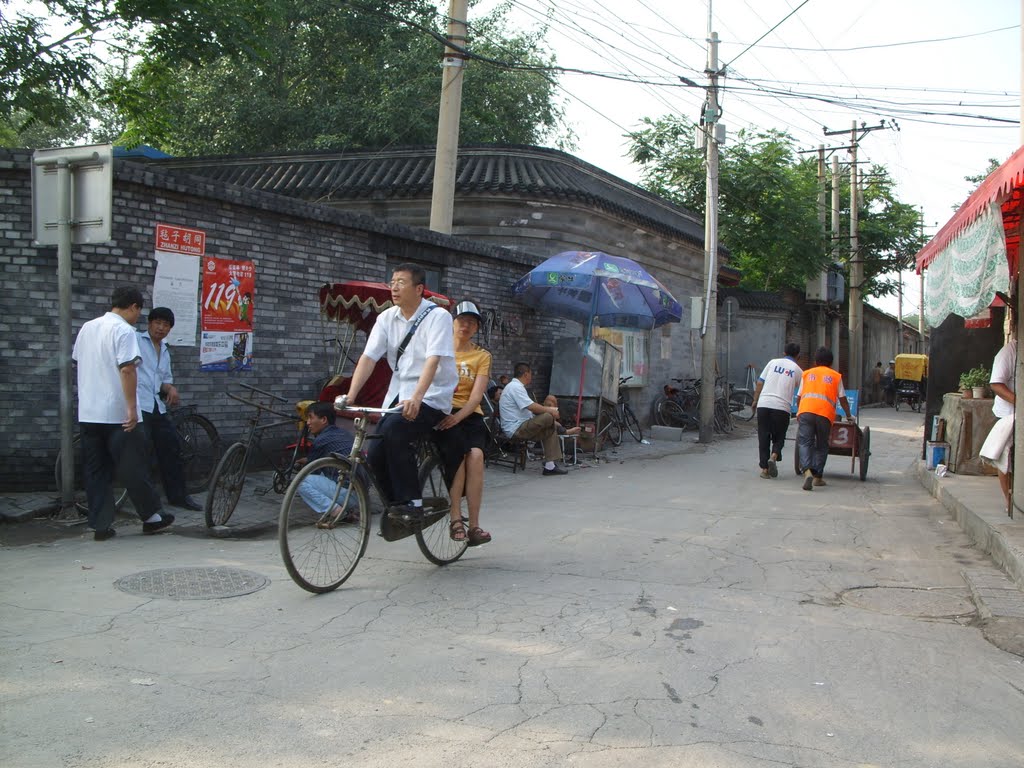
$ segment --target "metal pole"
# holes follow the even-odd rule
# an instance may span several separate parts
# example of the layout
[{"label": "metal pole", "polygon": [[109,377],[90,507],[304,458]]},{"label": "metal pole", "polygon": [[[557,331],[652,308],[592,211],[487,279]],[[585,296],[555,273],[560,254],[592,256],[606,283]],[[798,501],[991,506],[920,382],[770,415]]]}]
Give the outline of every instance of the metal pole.
[{"label": "metal pole", "polygon": [[61,508],[58,519],[69,520],[78,518],[74,503],[74,478],[75,464],[72,443],[72,425],[73,421],[71,367],[72,344],[71,337],[72,215],[72,178],[70,161],[63,157],[56,160],[57,186],[57,225],[58,229],[57,276],[59,303],[59,406],[61,458]]},{"label": "metal pole", "polygon": [[451,0],[447,39],[449,43],[444,52],[442,87],[439,111],[431,209],[429,229],[451,235],[454,209],[454,191],[459,135],[464,65],[467,57],[460,49],[464,49],[467,41],[467,0]]},{"label": "metal pole", "polygon": [[717,300],[717,274],[716,259],[718,243],[718,171],[719,161],[716,128],[719,116],[717,89],[718,69],[718,34],[712,31],[709,36],[707,73],[710,81],[705,119],[706,143],[706,186],[704,290],[704,324],[701,347],[702,351],[699,442],[708,443],[712,441],[714,412],[715,384]]},{"label": "metal pole", "polygon": [[862,375],[862,350],[863,340],[862,335],[863,301],[862,297],[863,265],[859,251],[859,245],[857,145],[857,126],[854,120],[851,135],[851,162],[850,177],[851,181],[850,204],[850,244],[849,343],[848,388],[856,390],[861,389]]}]

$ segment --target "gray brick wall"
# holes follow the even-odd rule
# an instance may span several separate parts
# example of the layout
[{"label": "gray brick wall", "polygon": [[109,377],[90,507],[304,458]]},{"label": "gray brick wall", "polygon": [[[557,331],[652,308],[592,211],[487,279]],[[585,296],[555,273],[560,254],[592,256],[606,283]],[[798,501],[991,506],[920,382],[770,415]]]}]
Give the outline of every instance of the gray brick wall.
[{"label": "gray brick wall", "polygon": [[[154,245],[156,222],[205,230],[208,256],[252,261],[256,264],[255,364],[252,372],[219,373],[198,371],[198,347],[172,348],[175,377],[184,400],[211,418],[226,441],[240,435],[247,415],[223,393],[239,381],[294,400],[315,396],[315,382],[326,376],[334,362],[322,341],[335,335],[320,319],[316,292],[322,283],[350,279],[385,280],[388,260],[410,260],[441,269],[441,290],[455,300],[470,296],[498,321],[486,340],[495,357],[495,372],[510,372],[514,360],[530,359],[538,373],[537,390],[544,393],[551,360],[550,339],[563,334],[561,321],[540,316],[511,302],[507,287],[535,263],[508,250],[193,177],[165,175],[119,160],[115,168],[112,243],[73,248],[72,300],[73,330],[106,311],[112,286],[136,283],[150,300],[155,272]],[[0,149],[0,272],[4,280],[0,320],[0,490],[37,490],[53,487],[53,464],[59,447],[58,314],[56,247],[35,247],[31,241],[30,153]]]}]

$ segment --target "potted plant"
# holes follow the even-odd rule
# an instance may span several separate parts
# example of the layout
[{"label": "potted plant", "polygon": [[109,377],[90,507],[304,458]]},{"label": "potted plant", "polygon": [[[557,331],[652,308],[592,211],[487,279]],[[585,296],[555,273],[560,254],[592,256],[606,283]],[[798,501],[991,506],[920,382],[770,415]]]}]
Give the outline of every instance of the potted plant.
[{"label": "potted plant", "polygon": [[984,398],[990,379],[990,372],[984,365],[980,365],[961,374],[959,382],[964,398]]}]

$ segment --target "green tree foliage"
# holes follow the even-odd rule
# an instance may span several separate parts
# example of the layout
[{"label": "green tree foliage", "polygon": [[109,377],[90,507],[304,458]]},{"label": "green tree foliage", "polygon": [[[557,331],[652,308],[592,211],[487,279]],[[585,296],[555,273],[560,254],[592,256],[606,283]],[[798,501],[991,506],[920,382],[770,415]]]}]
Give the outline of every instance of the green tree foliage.
[{"label": "green tree foliage", "polygon": [[[744,287],[761,291],[793,286],[803,287],[808,278],[821,272],[830,262],[825,252],[816,211],[816,172],[809,163],[797,161],[790,137],[780,131],[738,132],[721,151],[719,167],[719,240],[731,251],[731,265],[742,271]],[[694,126],[679,117],[667,117],[656,121],[646,120],[646,127],[632,135],[631,156],[644,167],[644,184],[653,191],[701,215],[705,208],[705,178],[704,150],[694,147]]]},{"label": "green tree foliage", "polygon": [[[804,289],[807,280],[848,255],[845,249],[833,254],[819,224],[816,159],[800,157],[789,134],[775,130],[740,130],[721,148],[719,168],[719,240],[731,251],[731,265],[742,271],[742,286],[755,290]],[[865,295],[882,295],[893,292],[896,282],[885,279],[884,274],[907,266],[921,244],[917,210],[895,199],[892,182],[883,168],[874,167],[868,175],[859,201],[860,251],[865,263]],[[631,157],[644,167],[643,182],[648,189],[702,215],[705,210],[705,150],[694,147],[694,125],[676,116],[655,120],[645,120],[645,127],[631,135]],[[849,177],[843,181],[841,197],[846,203],[840,232],[848,232]]]},{"label": "green tree foliage", "polygon": [[[65,136],[72,127],[89,128],[79,138],[107,135],[123,127],[120,144],[150,143],[176,154],[246,153],[434,143],[441,84],[440,65],[444,25],[435,4],[426,0],[60,0],[50,3],[54,24],[78,31],[60,39],[48,39],[42,20],[23,15],[0,28],[4,51],[0,73],[0,129],[8,136],[22,133],[20,143],[29,143],[23,130],[35,122],[47,137]],[[541,54],[543,32],[507,34],[502,23],[510,5],[504,4],[482,19],[470,14],[470,56],[464,83],[462,142],[538,143],[552,136],[568,147],[572,139],[558,136],[564,111],[554,95],[554,80],[532,68],[552,63]],[[105,56],[133,62],[130,72],[98,75],[97,40],[103,40]]]}]

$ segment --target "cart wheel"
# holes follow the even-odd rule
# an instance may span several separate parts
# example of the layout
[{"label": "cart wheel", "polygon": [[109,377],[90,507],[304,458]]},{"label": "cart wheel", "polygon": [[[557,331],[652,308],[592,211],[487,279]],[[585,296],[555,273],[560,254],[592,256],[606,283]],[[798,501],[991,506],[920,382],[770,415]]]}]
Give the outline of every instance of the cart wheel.
[{"label": "cart wheel", "polygon": [[799,452],[799,445],[794,437],[792,450],[794,458],[794,467],[795,473],[798,477],[802,474],[801,470]]},{"label": "cart wheel", "polygon": [[866,481],[870,454],[870,427],[864,427],[861,435],[859,455],[859,476],[861,481]]},{"label": "cart wheel", "polygon": [[895,410],[898,411],[900,410],[900,399],[897,397],[894,404]]}]

